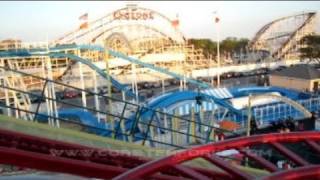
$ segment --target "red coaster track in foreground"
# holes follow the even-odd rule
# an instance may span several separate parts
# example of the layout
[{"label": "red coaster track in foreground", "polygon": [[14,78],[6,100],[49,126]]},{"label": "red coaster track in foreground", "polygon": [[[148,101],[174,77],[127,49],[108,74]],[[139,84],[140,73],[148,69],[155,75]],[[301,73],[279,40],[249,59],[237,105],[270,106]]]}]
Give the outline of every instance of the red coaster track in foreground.
[{"label": "red coaster track in foreground", "polygon": [[[6,130],[0,129],[0,163],[47,171],[66,173],[88,177],[108,179],[114,178],[117,179],[175,179],[179,178],[192,179],[230,179],[254,179],[255,177],[241,170],[214,154],[216,152],[232,149],[236,149],[246,157],[259,163],[265,169],[271,172],[265,179],[276,179],[280,178],[289,179],[320,179],[320,166],[311,164],[287,148],[281,143],[290,142],[294,143],[305,142],[315,153],[320,154],[320,146],[318,143],[320,136],[320,132],[307,132],[259,135],[255,136],[238,138],[196,147],[158,160],[150,161],[150,159],[120,153],[105,149],[100,149],[74,144],[56,141]],[[263,158],[251,153],[244,148],[259,144],[269,144],[277,150],[284,156],[297,165],[295,168],[285,171],[278,169],[275,165]],[[219,172],[212,170],[181,165],[182,163],[199,157],[203,158],[226,172]]]},{"label": "red coaster track in foreground", "polygon": [[[182,163],[198,158],[202,158],[223,170],[229,175],[231,175],[231,179],[253,179],[255,178],[251,175],[242,171],[232,164],[225,161],[214,153],[220,152],[226,150],[235,149],[245,156],[261,165],[265,169],[274,174],[270,174],[270,177],[264,177],[267,179],[310,179],[311,176],[314,179],[320,179],[320,166],[311,165],[311,164],[297,154],[285,147],[282,143],[298,143],[305,142],[316,154],[320,156],[320,146],[317,141],[320,141],[320,132],[297,132],[295,133],[268,134],[237,138],[210,144],[195,147],[176,154],[146,163],[122,174],[114,179],[118,180],[146,178],[151,175],[156,174],[161,174],[164,170],[168,171],[170,169],[177,171],[180,174],[184,174],[193,179],[211,179],[216,176],[194,170],[189,167],[181,166]],[[269,145],[276,150],[282,155],[292,162],[298,167],[281,173],[277,166],[263,158],[246,150],[249,146],[265,144]],[[308,154],[312,152],[304,152]]]}]

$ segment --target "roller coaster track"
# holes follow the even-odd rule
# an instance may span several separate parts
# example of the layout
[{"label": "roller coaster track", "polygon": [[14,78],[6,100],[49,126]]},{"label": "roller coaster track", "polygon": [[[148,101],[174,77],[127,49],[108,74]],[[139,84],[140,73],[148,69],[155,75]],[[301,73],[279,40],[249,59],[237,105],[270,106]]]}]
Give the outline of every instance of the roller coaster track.
[{"label": "roller coaster track", "polygon": [[[320,139],[320,132],[300,132],[298,133],[268,134],[247,137],[243,137],[195,147],[157,160],[151,161],[126,172],[115,178],[118,180],[147,178],[153,174],[161,175],[167,171],[171,170],[176,172],[176,174],[184,174],[193,179],[210,179],[215,176],[212,174],[208,174],[194,170],[189,167],[183,166],[180,164],[193,160],[197,158],[201,158],[209,162],[225,171],[229,175],[230,179],[253,179],[253,176],[240,170],[229,162],[225,161],[214,153],[220,152],[226,150],[235,149],[249,159],[255,161],[265,169],[271,173],[279,173],[274,175],[271,174],[270,177],[266,177],[266,179],[271,179],[271,177],[286,177],[289,179],[296,176],[300,177],[294,173],[303,171],[304,173],[301,177],[308,177],[308,175],[319,177],[320,166],[315,166],[301,157],[296,153],[286,147],[282,143],[306,143],[316,154],[320,154],[320,147],[319,143]],[[279,168],[269,161],[262,157],[247,150],[247,148],[263,144],[268,145],[275,149],[283,156],[295,164],[299,168],[291,170],[292,173],[288,172],[282,172]]]},{"label": "roller coaster track", "polygon": [[[77,29],[72,31],[68,33],[56,40],[56,42],[60,43],[60,42],[64,43],[73,42],[82,37],[88,35],[93,32],[100,30],[98,29],[103,29],[96,33],[97,34],[102,34],[106,32],[105,27],[110,27],[107,25],[109,25],[116,21],[116,19],[112,18],[110,18],[114,15],[114,11],[94,21],[88,23],[90,28],[84,31],[80,29]],[[167,17],[161,13],[154,11],[153,10],[141,7],[139,7],[135,10],[151,11],[155,16],[158,16],[163,19],[167,23],[171,25],[171,20]],[[182,33],[179,29],[175,29],[174,31],[178,37],[178,38],[182,38],[178,41],[186,41],[186,39]],[[128,9],[128,6],[124,8],[119,9],[116,11],[122,11]],[[165,32],[164,36],[170,38],[170,34],[166,33]],[[156,29],[154,30],[160,31],[160,29]],[[91,38],[91,40],[96,40],[93,38]],[[75,34],[78,36],[74,37],[74,35]]]},{"label": "roller coaster track", "polygon": [[[64,110],[60,111],[58,117],[56,117],[39,113],[39,108],[40,104],[38,104],[36,110],[23,109],[0,104],[0,107],[13,109],[11,110],[21,112],[35,116],[31,119],[43,122],[47,122],[49,118],[55,118],[60,121],[74,124],[82,126],[86,130],[90,130],[87,132],[96,134],[100,136],[112,136],[112,133],[115,133],[114,138],[129,141],[130,136],[134,138],[130,140],[137,141],[149,142],[152,147],[155,143],[172,147],[181,147],[179,143],[175,142],[167,142],[171,140],[169,139],[162,140],[154,139],[154,134],[149,131],[152,128],[158,128],[164,130],[169,134],[175,132],[176,134],[193,137],[194,136],[203,140],[209,140],[209,137],[201,137],[190,133],[176,130],[172,127],[163,127],[159,124],[152,124],[149,122],[155,121],[160,122],[162,119],[158,117],[165,116],[167,120],[174,118],[174,119],[184,123],[191,123],[192,120],[187,119],[160,111],[153,106],[147,107],[140,105],[109,97],[104,95],[92,94],[111,100],[116,103],[124,103],[124,106],[118,111],[122,114],[111,112],[111,113],[98,110],[71,103],[61,101],[60,99],[56,99],[42,95],[36,95],[39,97],[69,106],[71,109],[76,108],[80,110],[73,111],[75,110],[64,112]],[[8,73],[12,72],[12,73],[23,76],[28,76],[44,81],[44,84],[51,83],[78,91],[90,92],[85,90],[55,81],[24,72],[18,70],[0,66],[0,70],[3,70]],[[94,113],[99,113],[103,116],[105,115],[112,116],[116,121],[114,129],[109,129],[110,127],[105,123],[97,121],[99,120],[93,117],[94,115],[90,113],[83,114],[83,110],[88,110]],[[10,91],[27,95],[34,95],[33,93],[3,84],[2,83],[1,88]],[[76,114],[81,116],[79,123],[71,121],[66,117],[63,116],[67,114],[72,116]],[[199,123],[202,127],[206,127],[212,129],[224,132],[228,132],[227,130],[220,129],[209,124]],[[130,111],[132,115],[127,118],[124,114],[129,106],[136,107],[134,112]],[[152,116],[146,116],[144,112],[152,112]],[[145,118],[141,122],[140,114]]]},{"label": "roller coaster track", "polygon": [[[309,13],[309,16],[305,22],[293,33],[292,34],[288,39],[288,40],[283,43],[283,45],[271,56],[279,56],[283,57],[286,52],[288,52],[293,45],[294,41],[300,37],[300,41],[303,36],[301,36],[302,32],[307,29],[307,25],[309,25],[314,21],[316,17],[316,13]],[[297,43],[298,42],[294,43],[297,44]]]},{"label": "roller coaster track", "polygon": [[255,100],[264,99],[266,98],[279,100],[288,104],[289,104],[295,108],[302,113],[303,113],[306,118],[310,118],[312,115],[307,109],[300,104],[290,99],[283,96],[281,96],[269,94],[265,95],[263,94],[261,95],[255,95],[251,97],[251,100]]},{"label": "roller coaster track", "polygon": [[201,82],[197,80],[195,80],[191,78],[186,78],[182,75],[169,71],[166,69],[154,66],[153,64],[143,62],[140,60],[135,58],[129,57],[119,52],[114,51],[112,50],[108,50],[108,53],[113,56],[129,61],[129,62],[137,64],[151,69],[156,71],[167,75],[179,80],[183,80],[185,78],[188,83],[191,83],[196,85],[201,88],[210,88],[210,85],[204,82]]},{"label": "roller coaster track", "polygon": [[[106,49],[109,54],[115,57],[117,57],[135,64],[141,65],[142,66],[167,75],[172,77],[176,79],[183,80],[185,77],[179,74],[169,71],[166,69],[154,66],[153,64],[147,63],[135,58],[130,57],[122,53],[114,51],[110,49]],[[65,47],[51,48],[53,49],[49,51],[55,50],[68,49],[66,48],[73,49],[73,48],[80,49],[95,50],[97,51],[104,52],[106,51],[103,47],[96,45],[69,45]],[[199,81],[191,78],[186,78],[186,82],[194,84],[202,88],[208,88],[211,86],[210,85],[204,82]]]},{"label": "roller coaster track", "polygon": [[[106,73],[101,69],[92,63],[88,60],[87,60],[75,55],[62,53],[50,53],[50,56],[53,57],[66,57],[72,60],[79,62],[88,66],[95,71],[104,78],[107,79],[108,79],[108,74]],[[123,85],[110,76],[111,82],[116,88],[122,91],[125,91],[128,96],[134,97],[135,95],[130,91],[128,86]]]},{"label": "roller coaster track", "polygon": [[[293,15],[280,18],[268,23],[269,24],[264,25],[256,34],[255,36],[250,43],[250,46],[253,46],[262,36],[266,31],[270,29],[271,26],[277,23],[286,19],[287,19],[297,16],[305,14],[303,13],[298,13]],[[315,13],[313,12],[308,12],[310,13],[306,13],[307,14],[311,14],[311,15]]]},{"label": "roller coaster track", "polygon": [[[196,99],[196,97],[201,97],[201,101],[212,101],[221,107],[225,108],[234,115],[236,115],[235,118],[240,122],[244,120],[247,120],[248,116],[247,111],[240,110],[235,108],[229,103],[225,100],[214,97],[215,96],[205,94],[200,92],[188,91],[182,91],[178,92],[174,92],[168,93],[155,99],[147,104],[148,107],[152,109],[161,109],[165,108],[170,111],[171,107],[172,106],[181,102],[185,102]],[[247,96],[252,93],[250,100],[255,101],[261,99],[274,99],[282,102],[288,104],[293,107],[298,111],[302,113],[305,118],[311,117],[311,114],[308,109],[307,109],[298,103],[291,99],[286,97],[287,95],[283,89],[275,87],[271,87],[265,88],[260,87],[258,88],[246,88],[240,89],[234,93],[240,96]],[[151,110],[146,109],[146,110],[141,112],[139,118],[144,119],[150,119],[153,113]],[[282,96],[267,94],[266,93],[270,92],[278,92],[282,94]],[[134,119],[134,117],[131,118]]]},{"label": "roller coaster track", "polygon": [[[108,74],[88,60],[72,54],[60,53],[58,52],[62,50],[73,49],[77,48],[78,49],[85,49],[98,50],[102,50],[95,47],[79,46],[66,46],[62,48],[52,48],[50,49],[51,53],[45,53],[44,54],[45,50],[41,49],[36,50],[15,52],[16,51],[0,53],[0,57],[14,57],[19,56],[17,57],[42,56],[48,56],[57,58],[62,57],[68,58],[73,61],[78,62],[79,62],[86,65],[103,77],[103,78],[108,79]],[[124,85],[117,81],[112,77],[110,75],[111,82],[116,88],[120,90],[125,92],[128,96],[135,97],[135,95],[130,91],[129,87]],[[74,63],[70,63],[72,64],[68,65],[66,72],[71,67]]]},{"label": "roller coaster track", "polygon": [[[130,156],[109,150],[93,148],[74,144],[66,143],[38,137],[1,129],[0,132],[0,162],[3,164],[8,164],[47,171],[67,173],[83,176],[109,179],[119,174],[124,172],[128,169],[147,161],[145,158]],[[72,151],[92,153],[88,156],[76,152],[72,154]]]},{"label": "roller coaster track", "polygon": [[[267,24],[260,29],[256,34],[254,38],[250,41],[249,45],[251,49],[255,49],[260,40],[268,41],[273,40],[287,36],[289,38],[283,42],[280,47],[273,52],[272,51],[272,56],[274,57],[283,58],[294,46],[298,44],[302,37],[309,34],[310,28],[316,18],[317,12],[305,12],[301,13],[285,17],[275,20]],[[265,39],[263,39],[264,35],[270,31],[274,28],[276,24],[286,20],[300,16],[304,16],[303,15],[307,16],[306,20],[298,27],[293,32],[282,35],[269,38]]]},{"label": "roller coaster track", "polygon": [[[197,96],[200,96],[202,100],[212,102],[224,108],[225,112],[217,112],[218,117],[217,120],[225,119],[226,112],[230,112],[235,116],[227,117],[228,120],[235,120],[237,121],[246,120],[246,113],[241,113],[242,111],[235,109],[223,99],[217,99],[212,96],[198,92],[190,91],[184,91],[180,92],[173,92],[166,94],[151,101],[146,106],[134,104],[119,100],[123,103],[137,107],[135,112],[133,112],[127,119],[123,116],[127,106],[126,104],[121,111],[121,109],[118,110],[123,114],[109,114],[120,119],[120,122],[115,125],[114,132],[119,136],[115,135],[114,137],[124,140],[129,140],[123,137],[133,137],[132,140],[137,141],[150,142],[151,147],[155,143],[162,145],[166,145],[176,147],[181,147],[181,144],[186,143],[181,141],[177,142],[171,139],[161,139],[161,136],[165,134],[173,136],[173,132],[178,137],[195,137],[202,142],[207,142],[211,141],[211,130],[207,131],[199,131],[194,134],[189,129],[185,133],[180,125],[179,130],[174,127],[166,126],[162,122],[166,120],[176,121],[177,115],[169,114],[173,111],[168,110],[176,104],[186,103],[188,101],[197,99]],[[112,130],[105,130],[105,126],[101,127],[97,120],[90,122],[81,120],[81,125],[88,125],[95,129],[95,134],[106,136],[112,136]],[[0,70],[4,69],[7,73],[11,71],[16,74],[19,74],[23,76],[31,76],[45,82],[54,83],[69,88],[78,90],[82,89],[71,87],[65,84],[23,72],[5,67],[0,67]],[[191,124],[192,121],[197,123],[201,129],[214,129],[220,131],[221,133],[221,129],[213,127],[213,125],[206,122],[199,116],[201,120],[197,119],[196,121],[185,119],[179,117],[179,121],[183,124]],[[243,89],[238,89],[237,94],[274,91],[278,88],[241,88]],[[266,97],[280,100],[290,104],[290,99],[289,102],[277,96],[267,95],[262,96],[260,95],[253,95],[252,100]],[[29,93],[18,88],[8,87],[8,85],[2,85],[2,88],[19,93],[28,95]],[[297,109],[304,113],[308,117],[310,113],[298,104],[296,106],[292,105]],[[64,102],[63,104],[73,107],[84,109],[88,108],[70,103]],[[89,108],[90,111],[104,114],[105,112],[95,110],[94,108]],[[161,111],[162,108],[166,108],[170,113],[167,114]],[[63,102],[56,99],[48,98],[48,100],[53,100],[59,103]],[[155,132],[150,132],[156,127],[159,131]],[[66,122],[67,120],[62,118],[58,121]],[[37,114],[39,112],[24,111],[20,109],[24,112],[29,112]],[[108,98],[107,96],[99,96],[101,97]],[[123,122],[125,126],[122,126],[121,122]],[[114,101],[119,102],[118,100],[113,99]],[[186,140],[188,144],[190,140]],[[103,128],[103,133],[100,132]],[[3,106],[6,108],[9,106]]]},{"label": "roller coaster track", "polygon": [[[88,60],[79,57],[71,54],[59,53],[63,50],[76,49],[94,50],[95,51],[104,52],[105,50],[103,47],[94,45],[63,45],[53,48],[49,48],[49,56],[54,57],[66,57],[77,62],[80,62],[87,65],[92,69],[99,73],[102,77],[106,78],[109,76],[105,72],[96,66]],[[173,77],[180,80],[184,78],[184,77],[178,74],[169,71],[163,68],[157,67],[151,64],[143,62],[137,59],[129,57],[121,53],[108,49],[108,53],[113,56],[135,63],[159,72]],[[241,112],[233,107],[229,104],[223,100],[220,100],[212,96],[210,97],[207,95],[201,95],[208,99],[212,99],[215,102],[233,112],[241,118]],[[11,55],[12,56],[16,55],[20,56],[31,55],[46,55],[44,49],[34,49],[24,53],[18,51],[15,55],[14,51],[9,53],[5,52],[4,53],[5,56]],[[126,92],[130,96],[134,97],[134,94],[129,90],[127,86],[122,85],[111,77],[112,84],[118,89]],[[193,92],[183,92],[172,98],[173,99],[179,98],[189,99],[194,98],[197,94]],[[202,82],[188,78],[187,77],[187,82],[195,84],[203,88],[207,88],[211,86],[204,82]],[[146,116],[150,115],[150,112],[143,112]],[[168,105],[167,101],[159,102],[161,103],[166,102]],[[190,93],[192,97],[190,98]],[[0,56],[4,54],[0,54]],[[185,95],[182,94],[185,93]]]},{"label": "roller coaster track", "polygon": [[[149,104],[148,105],[149,108],[154,109],[160,109],[169,107],[174,104],[178,103],[182,101],[193,100],[195,100],[197,96],[201,97],[203,101],[204,100],[211,100],[218,105],[219,105],[225,108],[237,115],[237,118],[243,119],[247,118],[245,117],[241,110],[236,109],[231,105],[224,100],[219,99],[214,97],[215,96],[210,96],[203,93],[191,91],[183,91],[181,92],[175,92],[161,98]],[[148,119],[145,117],[149,117],[152,115],[152,111],[148,110],[141,112],[140,118],[144,119]]]},{"label": "roller coaster track", "polygon": [[[0,57],[8,57],[25,56],[46,55],[54,57],[67,57],[73,60],[83,63],[87,65],[94,70],[103,77],[106,78],[109,76],[99,68],[89,61],[75,55],[70,54],[60,53],[62,51],[78,49],[81,50],[92,50],[102,52],[106,51],[103,47],[95,45],[71,45],[61,45],[47,49],[33,49],[21,51],[6,51],[0,53]],[[176,79],[182,80],[186,79],[187,82],[194,84],[202,88],[209,88],[210,86],[209,84],[195,80],[191,78],[186,78],[179,74],[169,71],[166,69],[154,66],[153,64],[142,62],[141,60],[130,57],[118,52],[114,51],[110,49],[107,49],[107,52],[111,55],[129,61],[129,62],[143,66],[172,77]],[[123,85],[114,79],[115,78],[110,77],[113,85],[118,89],[125,92],[128,96],[135,97],[134,93],[130,90],[128,86]]]},{"label": "roller coaster track", "polygon": [[[42,49],[32,49],[28,51],[8,51],[0,53],[0,57],[7,56],[20,56],[43,55],[47,55],[51,57],[66,57],[77,62],[83,63],[88,66],[99,74],[103,77],[107,79],[109,75],[88,60],[82,58],[72,54],[61,53],[61,51],[64,51],[72,49],[86,50],[90,50],[102,52],[105,52],[105,49],[103,47],[95,45],[61,45],[56,47],[50,48],[48,50]],[[111,55],[131,62],[132,63],[138,64],[151,69],[170,76],[181,80],[185,78],[183,76],[169,71],[163,68],[157,67],[151,64],[143,62],[138,59],[132,58],[125,55],[121,53],[108,49],[107,52]],[[208,98],[230,110],[236,114],[239,115],[242,113],[235,109],[229,104],[223,100],[220,100],[212,96]],[[125,92],[130,96],[133,97],[135,96],[130,90],[128,86],[124,86],[111,77],[111,81],[114,86],[118,89]],[[187,77],[187,82],[195,84],[200,87],[205,88],[209,88],[210,86],[209,84],[188,78]],[[192,99],[196,96],[193,91]],[[190,93],[185,95],[190,98]],[[183,94],[179,94],[180,100]],[[176,99],[176,95],[174,98]],[[45,53],[48,52],[50,53]]]},{"label": "roller coaster track", "polygon": [[[107,149],[101,149],[75,144],[58,141],[2,129],[0,129],[0,163],[53,172],[67,173],[87,177],[109,179],[113,178],[118,179],[135,179],[142,178],[165,179],[187,178],[190,179],[209,179],[214,177],[218,179],[253,179],[254,176],[223,160],[213,153],[230,149],[236,149],[250,159],[256,161],[271,173],[264,177],[266,179],[296,176],[299,177],[319,177],[320,165],[313,165],[291,151],[281,144],[285,142],[297,143],[304,142],[319,154],[320,152],[320,145],[316,142],[320,140],[320,133],[316,132],[308,132],[277,134],[271,134],[237,138],[216,143],[199,146],[156,160],[151,159],[114,151]],[[298,165],[297,168],[287,171],[283,171],[267,160],[248,151],[243,148],[259,144],[269,144],[279,151],[283,155]],[[225,171],[223,172],[217,170],[194,167],[195,166],[179,165],[183,162],[194,159],[199,157],[203,158]],[[297,172],[304,172],[299,175],[294,174]],[[161,174],[154,174],[161,171]]]},{"label": "roller coaster track", "polygon": [[[101,149],[75,144],[58,141],[49,139],[16,132],[8,130],[0,129],[0,163],[5,164],[9,164],[29,168],[53,172],[67,173],[82,176],[94,178],[110,179],[133,168],[151,160],[150,158],[146,158],[139,156],[133,156],[129,153],[123,153],[106,149]],[[159,179],[171,179],[175,176],[169,175],[155,175],[154,178]],[[194,168],[200,171],[208,171],[202,168]],[[218,176],[226,176],[218,172],[214,173]]]}]

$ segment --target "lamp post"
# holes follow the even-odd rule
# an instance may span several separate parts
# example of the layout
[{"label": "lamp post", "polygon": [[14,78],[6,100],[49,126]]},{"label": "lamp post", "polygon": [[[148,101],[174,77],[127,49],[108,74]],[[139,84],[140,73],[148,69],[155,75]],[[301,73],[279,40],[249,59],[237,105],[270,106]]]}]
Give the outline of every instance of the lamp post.
[{"label": "lamp post", "polygon": [[248,97],[248,114],[247,125],[246,134],[249,138],[250,135],[251,127],[251,107],[252,109],[251,104],[252,96],[251,92]]},{"label": "lamp post", "polygon": [[[112,101],[111,99],[112,95],[111,84],[112,86],[111,81],[109,65],[108,54],[108,48],[107,50],[108,46],[106,40],[104,43],[105,46],[104,59],[106,63],[106,72],[108,76],[107,77],[107,88],[108,98],[109,96],[108,101],[108,109],[109,113],[112,113]],[[113,121],[111,116],[107,114],[106,121],[112,124],[112,127],[114,127],[113,125]]]},{"label": "lamp post", "polygon": [[216,29],[217,45],[217,59],[218,67],[217,82],[217,86],[219,89],[220,85],[220,41],[219,43],[220,39],[219,41],[220,36],[219,38],[220,34],[219,23],[220,20],[216,11],[213,13],[216,14],[215,19],[215,23],[217,24]]}]

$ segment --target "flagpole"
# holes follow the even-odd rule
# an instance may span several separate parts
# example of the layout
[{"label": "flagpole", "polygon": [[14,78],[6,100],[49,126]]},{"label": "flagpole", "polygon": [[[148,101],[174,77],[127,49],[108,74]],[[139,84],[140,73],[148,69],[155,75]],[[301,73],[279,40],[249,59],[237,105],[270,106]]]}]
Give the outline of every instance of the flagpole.
[{"label": "flagpole", "polygon": [[[217,86],[219,89],[220,85],[220,70],[221,72],[220,65],[221,65],[220,62],[220,35],[219,22],[220,20],[217,14],[216,16],[215,21],[217,25],[216,27],[217,27],[216,33],[217,39],[217,57],[218,69],[217,73],[218,71],[217,78]],[[214,12],[216,15],[217,13],[218,12]]]},{"label": "flagpole", "polygon": [[[185,86],[185,69],[184,64],[185,66],[184,60],[180,60],[179,63],[180,66],[182,66],[183,78],[184,79],[180,79],[180,85],[179,90],[181,91],[185,89],[186,89]],[[180,22],[179,21],[179,15],[177,12],[176,17],[172,22],[171,20],[171,24],[175,30],[176,31],[178,31],[178,27]]]}]

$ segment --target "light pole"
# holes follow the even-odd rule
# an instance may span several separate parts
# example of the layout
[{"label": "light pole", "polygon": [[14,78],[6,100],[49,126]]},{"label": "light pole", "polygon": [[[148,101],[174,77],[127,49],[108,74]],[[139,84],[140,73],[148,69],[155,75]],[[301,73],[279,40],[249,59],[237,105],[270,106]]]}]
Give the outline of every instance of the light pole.
[{"label": "light pole", "polygon": [[252,96],[251,92],[248,97],[248,114],[247,125],[246,134],[249,138],[250,135],[251,127],[251,107],[252,109],[251,104]]},{"label": "light pole", "polygon": [[220,85],[220,44],[219,40],[220,42],[219,38],[220,34],[219,23],[220,20],[216,11],[213,13],[216,15],[215,18],[215,23],[217,24],[216,29],[217,45],[217,57],[218,69],[217,73],[218,71],[217,78],[217,86],[219,89]]},{"label": "light pole", "polygon": [[[104,54],[104,58],[106,65],[105,63],[106,67],[107,81],[107,85],[108,101],[108,109],[109,113],[112,113],[112,102],[111,98],[112,98],[111,82],[111,78],[110,75],[111,77],[109,66],[108,54],[108,50],[107,47],[108,49],[107,41],[105,41],[104,44],[105,50]],[[108,122],[113,126],[111,127],[115,127],[113,125],[113,121],[111,116],[107,115],[106,120]]]}]

